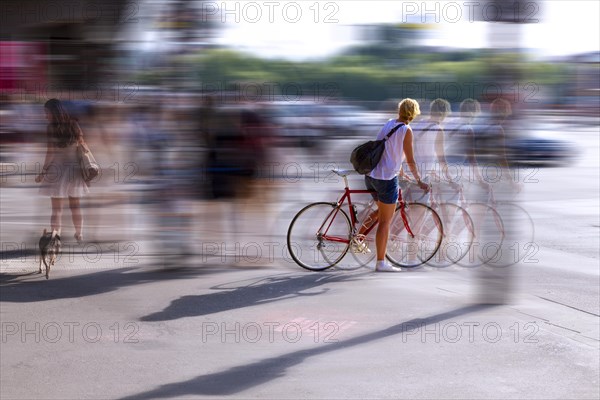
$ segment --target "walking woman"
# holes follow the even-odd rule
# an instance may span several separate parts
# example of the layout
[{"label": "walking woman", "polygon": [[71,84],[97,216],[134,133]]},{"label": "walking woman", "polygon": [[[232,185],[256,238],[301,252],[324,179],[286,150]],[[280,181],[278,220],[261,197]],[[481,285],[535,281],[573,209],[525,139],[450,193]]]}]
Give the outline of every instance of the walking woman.
[{"label": "walking woman", "polygon": [[365,182],[368,190],[374,190],[373,196],[379,206],[377,211],[379,223],[376,233],[376,242],[377,256],[376,271],[387,272],[395,272],[401,270],[386,263],[385,258],[387,244],[391,223],[398,199],[399,186],[398,175],[402,167],[403,155],[406,159],[406,163],[419,187],[428,193],[430,186],[422,181],[415,161],[413,149],[413,133],[409,123],[421,113],[418,102],[412,99],[406,98],[398,104],[398,119],[390,119],[382,128],[376,139],[383,139],[395,126],[402,125],[387,141],[383,155],[376,168],[365,176]]},{"label": "walking woman", "polygon": [[77,145],[86,146],[84,141],[82,132],[76,120],[71,118],[59,100],[55,99],[49,99],[44,106],[47,122],[47,149],[44,164],[41,172],[36,178],[36,182],[41,184],[39,191],[41,195],[50,197],[52,209],[51,221],[51,229],[60,232],[62,225],[62,212],[64,201],[68,200],[75,232],[75,240],[80,244],[83,238],[82,233],[83,218],[80,206],[80,198],[90,193],[88,187],[82,175],[78,160],[77,151]]}]

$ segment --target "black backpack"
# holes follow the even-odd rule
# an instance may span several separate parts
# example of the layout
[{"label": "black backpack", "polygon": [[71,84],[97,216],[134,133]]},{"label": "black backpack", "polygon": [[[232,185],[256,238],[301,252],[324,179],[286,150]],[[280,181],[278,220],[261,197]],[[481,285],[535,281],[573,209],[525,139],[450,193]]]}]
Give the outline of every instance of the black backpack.
[{"label": "black backpack", "polygon": [[356,171],[360,174],[366,174],[372,171],[377,166],[383,154],[385,147],[385,143],[389,137],[405,124],[401,123],[393,128],[383,139],[371,141],[361,144],[352,151],[350,161]]}]

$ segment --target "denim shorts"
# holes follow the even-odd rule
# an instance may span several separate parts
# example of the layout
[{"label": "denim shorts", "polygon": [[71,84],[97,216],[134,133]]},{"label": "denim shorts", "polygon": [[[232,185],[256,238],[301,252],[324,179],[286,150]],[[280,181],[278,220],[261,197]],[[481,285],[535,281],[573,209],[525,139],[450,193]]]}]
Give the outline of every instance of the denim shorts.
[{"label": "denim shorts", "polygon": [[376,201],[380,201],[385,204],[395,204],[398,200],[399,185],[397,176],[390,180],[380,180],[365,176],[365,183],[368,190],[373,190],[376,192],[371,194]]}]

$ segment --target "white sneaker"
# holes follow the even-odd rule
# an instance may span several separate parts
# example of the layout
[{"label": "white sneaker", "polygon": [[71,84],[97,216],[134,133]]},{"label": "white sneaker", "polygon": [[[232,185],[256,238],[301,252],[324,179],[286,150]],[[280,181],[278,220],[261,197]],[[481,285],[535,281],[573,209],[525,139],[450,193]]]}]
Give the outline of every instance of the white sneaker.
[{"label": "white sneaker", "polygon": [[401,272],[402,270],[389,264],[385,261],[378,261],[376,265],[375,271],[378,272]]}]

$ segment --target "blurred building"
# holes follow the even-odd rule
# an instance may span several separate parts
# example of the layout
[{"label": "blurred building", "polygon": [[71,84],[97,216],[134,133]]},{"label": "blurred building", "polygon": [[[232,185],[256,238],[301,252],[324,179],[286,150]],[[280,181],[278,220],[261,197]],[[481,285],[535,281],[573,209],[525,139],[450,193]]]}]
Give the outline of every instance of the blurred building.
[{"label": "blurred building", "polygon": [[106,0],[102,2],[87,0],[80,0],[76,2],[59,0],[51,2],[35,0],[15,1],[8,0],[0,3],[0,39],[2,43],[2,87],[7,89],[24,88],[28,90],[42,90],[47,83],[62,89],[82,90],[107,80],[111,80],[114,70],[111,64],[116,57],[114,45],[117,41],[122,27],[135,15],[136,3],[128,3],[117,0]]},{"label": "blurred building", "polygon": [[591,115],[598,116],[600,111],[600,52],[591,52],[570,57],[567,62],[573,66],[574,73],[575,77],[569,77],[575,82],[572,88],[568,95],[569,98],[574,100],[576,108],[585,112],[591,112]]},{"label": "blurred building", "polygon": [[107,0],[100,2],[89,0],[59,0],[50,2],[42,0],[5,0],[0,3],[0,88],[5,91],[23,90],[27,93],[45,91],[50,86],[54,89],[78,91],[114,86],[125,83],[134,73],[169,66],[172,57],[209,46],[214,35],[213,16],[202,12],[204,1],[167,1],[145,0],[134,2]]},{"label": "blurred building", "polygon": [[427,37],[430,33],[429,30],[430,26],[426,24],[412,23],[406,23],[404,24],[367,24],[359,26],[359,35],[362,45],[367,46],[384,46],[389,50],[393,49],[396,50],[411,47],[418,47],[422,46]]}]

